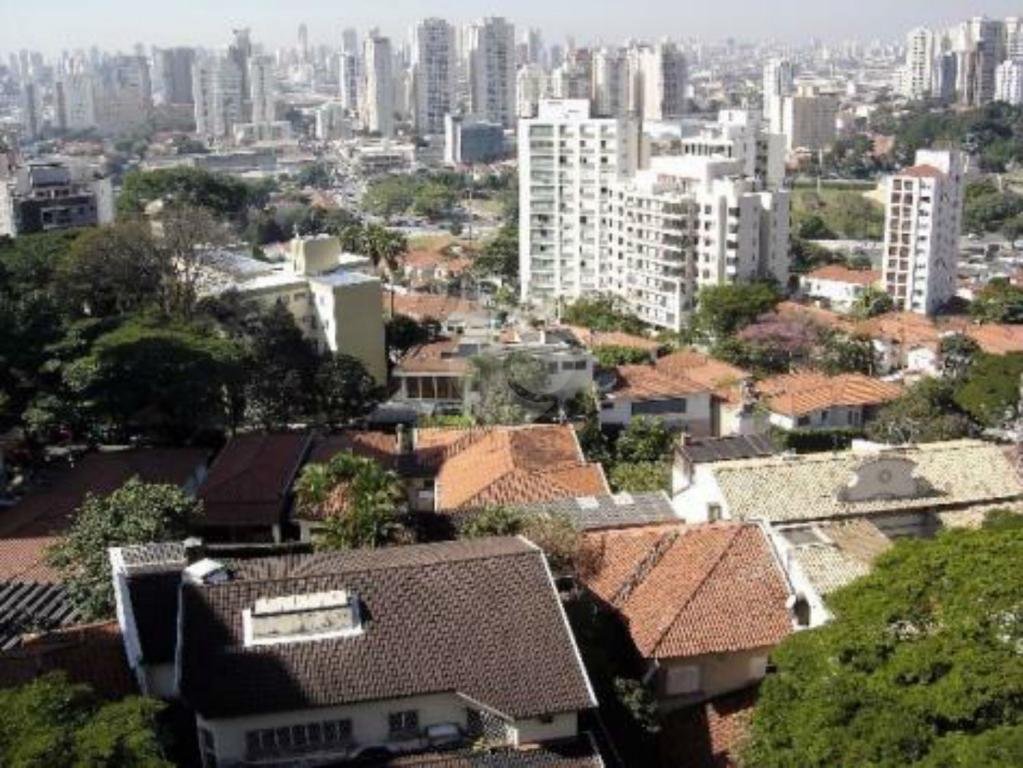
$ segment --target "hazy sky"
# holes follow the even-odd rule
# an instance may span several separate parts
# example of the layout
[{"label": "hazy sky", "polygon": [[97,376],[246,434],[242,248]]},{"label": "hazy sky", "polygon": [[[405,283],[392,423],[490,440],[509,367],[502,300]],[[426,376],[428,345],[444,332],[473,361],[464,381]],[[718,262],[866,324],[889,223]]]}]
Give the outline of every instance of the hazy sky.
[{"label": "hazy sky", "polygon": [[578,42],[617,41],[627,37],[696,37],[715,41],[729,36],[797,41],[816,36],[827,40],[899,36],[916,24],[942,24],[981,14],[992,16],[1023,15],[1023,4],[1017,0],[783,0],[731,0],[725,3],[702,0],[491,0],[484,2],[461,0],[291,0],[282,3],[263,0],[161,0],[157,3],[134,0],[0,0],[0,53],[23,48],[52,52],[95,44],[108,49],[130,49],[133,44],[218,46],[228,43],[231,27],[251,26],[254,39],[270,48],[294,43],[299,22],[308,24],[311,43],[336,43],[342,26],[355,26],[360,32],[375,24],[391,35],[406,35],[410,22],[428,14],[460,22],[484,15],[507,15],[519,28],[541,27],[548,42],[562,40],[566,34],[574,34]]}]

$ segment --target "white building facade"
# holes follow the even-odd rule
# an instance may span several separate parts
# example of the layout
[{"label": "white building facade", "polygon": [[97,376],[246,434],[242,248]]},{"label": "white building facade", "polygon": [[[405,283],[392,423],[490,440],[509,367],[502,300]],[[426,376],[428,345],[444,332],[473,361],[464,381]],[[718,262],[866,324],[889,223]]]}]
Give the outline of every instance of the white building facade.
[{"label": "white building facade", "polygon": [[441,134],[444,130],[444,117],[455,110],[455,90],[457,71],[457,61],[454,29],[445,19],[431,18],[419,22],[413,29],[412,44],[412,58],[414,97],[414,123],[418,134]]},{"label": "white building facade", "polygon": [[516,97],[516,50],[514,25],[503,18],[489,17],[467,26],[464,31],[465,68],[467,73],[470,112],[480,118],[511,128],[515,126],[517,106]]}]

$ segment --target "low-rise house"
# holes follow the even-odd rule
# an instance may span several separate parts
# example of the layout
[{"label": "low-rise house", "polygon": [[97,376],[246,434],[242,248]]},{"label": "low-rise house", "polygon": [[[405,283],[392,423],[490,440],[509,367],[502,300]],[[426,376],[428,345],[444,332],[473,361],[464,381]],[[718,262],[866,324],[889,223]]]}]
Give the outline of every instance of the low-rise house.
[{"label": "low-rise house", "polygon": [[655,417],[670,427],[697,436],[711,435],[714,429],[713,406],[715,396],[712,390],[683,376],[670,376],[661,372],[653,365],[623,365],[613,369],[615,380],[613,387],[601,397],[599,419],[603,426],[627,427],[634,417]]},{"label": "low-rise house", "polygon": [[203,504],[203,515],[198,524],[204,536],[216,541],[249,542],[281,542],[284,537],[284,526],[291,499],[291,487],[310,449],[312,437],[304,433],[253,433],[233,436],[216,457],[198,494]]},{"label": "low-rise house", "polygon": [[560,499],[534,504],[523,505],[518,508],[525,514],[542,514],[565,517],[578,529],[584,531],[631,527],[670,522],[677,520],[670,498],[664,490],[655,492],[635,493],[622,492],[612,495],[588,496]]},{"label": "low-rise house", "polygon": [[588,349],[593,350],[603,347],[618,347],[637,350],[649,353],[651,362],[655,360],[663,345],[656,340],[620,331],[599,331],[576,326],[565,326],[564,328],[574,337],[577,342]]},{"label": "low-rise house", "polygon": [[659,358],[656,363],[657,372],[670,378],[689,380],[704,387],[713,394],[711,405],[711,425],[708,435],[713,436],[748,433],[756,430],[752,408],[751,373],[692,349],[685,349]]},{"label": "low-rise house", "polygon": [[764,530],[756,524],[729,523],[695,526],[676,523],[586,534],[584,544],[591,572],[582,576],[586,588],[606,607],[621,619],[647,669],[646,678],[666,711],[747,687],[765,677],[770,651],[793,630],[788,583]]},{"label": "low-rise house", "polygon": [[[155,620],[175,647],[176,692],[195,713],[203,766],[332,765],[346,759],[426,751],[484,740],[505,757],[501,765],[527,765],[536,744],[556,755],[560,744],[579,743],[579,714],[597,704],[542,551],[523,538],[501,538],[367,550],[221,560],[192,560],[183,545],[152,545],[111,550],[111,559],[130,582],[134,566],[178,574],[180,602],[171,623],[138,609],[131,591],[118,590],[118,608],[130,660],[145,665],[131,643]],[[566,764],[597,767],[602,763],[590,752],[588,761]]]},{"label": "low-rise house", "polygon": [[1023,500],[1023,484],[1016,470],[1016,457],[1002,446],[975,440],[960,440],[912,446],[887,447],[874,444],[854,444],[852,449],[839,452],[775,456],[697,465],[690,486],[674,497],[675,508],[688,523],[715,520],[763,521],[773,526],[867,518],[887,536],[927,535],[942,526],[942,515],[1016,504]]},{"label": "low-rise house", "polygon": [[800,606],[808,612],[802,617],[805,626],[817,626],[832,618],[826,603],[827,596],[869,572],[875,559],[892,546],[891,539],[867,518],[776,526],[771,529],[772,538],[794,590],[801,597]]},{"label": "low-rise house", "polygon": [[800,277],[800,289],[802,294],[808,298],[820,301],[825,306],[841,312],[849,312],[869,288],[878,286],[882,274],[876,270],[855,270],[839,264],[831,264],[816,269]]},{"label": "low-rise house", "polygon": [[397,388],[393,401],[410,406],[423,413],[461,413],[479,400],[479,393],[471,387],[472,359],[481,356],[499,360],[527,356],[540,362],[546,370],[546,379],[540,392],[529,393],[555,410],[581,392],[589,390],[593,383],[594,358],[587,350],[554,332],[511,329],[496,332],[476,332],[454,337],[437,339],[410,350],[391,372]]},{"label": "low-rise house", "polygon": [[444,441],[443,454],[436,476],[434,488],[434,510],[446,514],[465,513],[495,505],[518,505],[585,496],[608,495],[610,491],[601,464],[588,462],[584,457],[574,429],[569,425],[531,425],[520,427],[505,427],[464,430],[418,430],[418,438],[423,442],[417,449],[429,450],[439,440]]},{"label": "low-rise house", "polygon": [[414,287],[424,286],[439,282],[444,283],[459,278],[471,265],[471,260],[467,258],[448,254],[442,249],[419,249],[411,251],[401,258],[401,266],[403,277]]},{"label": "low-rise house", "polygon": [[760,396],[759,406],[768,413],[768,423],[785,430],[832,429],[848,428],[860,429],[869,421],[880,407],[898,398],[904,392],[900,385],[856,373],[851,373],[829,376],[814,372],[802,372],[772,377],[761,381],[755,386]]},{"label": "low-rise house", "polygon": [[691,485],[697,466],[710,463],[771,456],[779,452],[778,447],[766,436],[754,434],[748,435],[736,435],[713,438],[694,438],[684,434],[680,438],[674,457],[672,473],[672,489],[674,494],[679,494]]}]

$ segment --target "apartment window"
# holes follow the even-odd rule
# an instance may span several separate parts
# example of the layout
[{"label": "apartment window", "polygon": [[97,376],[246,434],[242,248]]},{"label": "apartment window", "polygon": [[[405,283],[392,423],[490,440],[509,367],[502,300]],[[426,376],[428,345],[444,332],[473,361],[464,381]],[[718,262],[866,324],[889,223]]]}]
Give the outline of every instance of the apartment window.
[{"label": "apartment window", "polygon": [[707,514],[708,522],[716,522],[722,519],[722,508],[720,504],[714,503],[708,503],[707,508]]},{"label": "apartment window", "polygon": [[388,717],[389,727],[389,732],[392,737],[399,736],[405,736],[416,733],[419,727],[418,714],[417,710],[407,710],[398,712],[390,713]]}]

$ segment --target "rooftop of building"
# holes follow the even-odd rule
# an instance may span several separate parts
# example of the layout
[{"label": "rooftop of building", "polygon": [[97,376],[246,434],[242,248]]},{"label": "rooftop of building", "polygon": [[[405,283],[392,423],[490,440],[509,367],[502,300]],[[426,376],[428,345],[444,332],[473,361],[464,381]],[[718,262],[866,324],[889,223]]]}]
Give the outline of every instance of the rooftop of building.
[{"label": "rooftop of building", "polygon": [[559,515],[569,519],[579,530],[598,530],[612,528],[623,528],[675,521],[677,517],[667,494],[663,491],[642,493],[619,493],[612,495],[590,496],[560,499],[519,507],[523,512]]},{"label": "rooftop of building", "polygon": [[583,577],[587,588],[620,615],[639,653],[646,658],[666,659],[759,649],[776,645],[793,630],[787,603],[790,591],[764,532],[757,524],[719,523],[695,526],[676,523],[586,534],[584,544],[592,572]]},{"label": "rooftop of building", "polygon": [[795,417],[834,407],[855,407],[878,406],[896,399],[904,392],[900,385],[856,373],[849,373],[830,376],[814,372],[800,372],[771,377],[758,382],[756,388],[765,406],[774,413]]},{"label": "rooftop of building", "polygon": [[810,583],[819,594],[825,596],[867,574],[876,558],[891,547],[892,542],[877,526],[867,519],[860,518],[849,520],[827,521],[810,525],[799,525],[781,529],[778,533],[788,541],[794,559]]},{"label": "rooftop of building", "polygon": [[878,283],[881,278],[881,271],[869,269],[862,270],[850,268],[840,264],[830,264],[815,269],[804,275],[804,279],[822,280],[862,286],[869,286]]},{"label": "rooftop of building", "polygon": [[736,435],[713,438],[691,438],[687,436],[680,442],[677,453],[680,457],[693,464],[697,464],[771,456],[779,452],[778,448],[767,436],[755,435]]},{"label": "rooftop of building", "polygon": [[[184,584],[181,594],[181,690],[184,699],[205,717],[232,717],[438,693],[454,693],[512,719],[589,709],[596,704],[541,550],[522,538],[497,538],[378,549],[254,559],[227,564],[232,578],[217,584]],[[257,647],[247,645],[243,614],[265,599],[328,593],[346,595],[356,602],[359,630],[347,636],[277,641]]]}]

